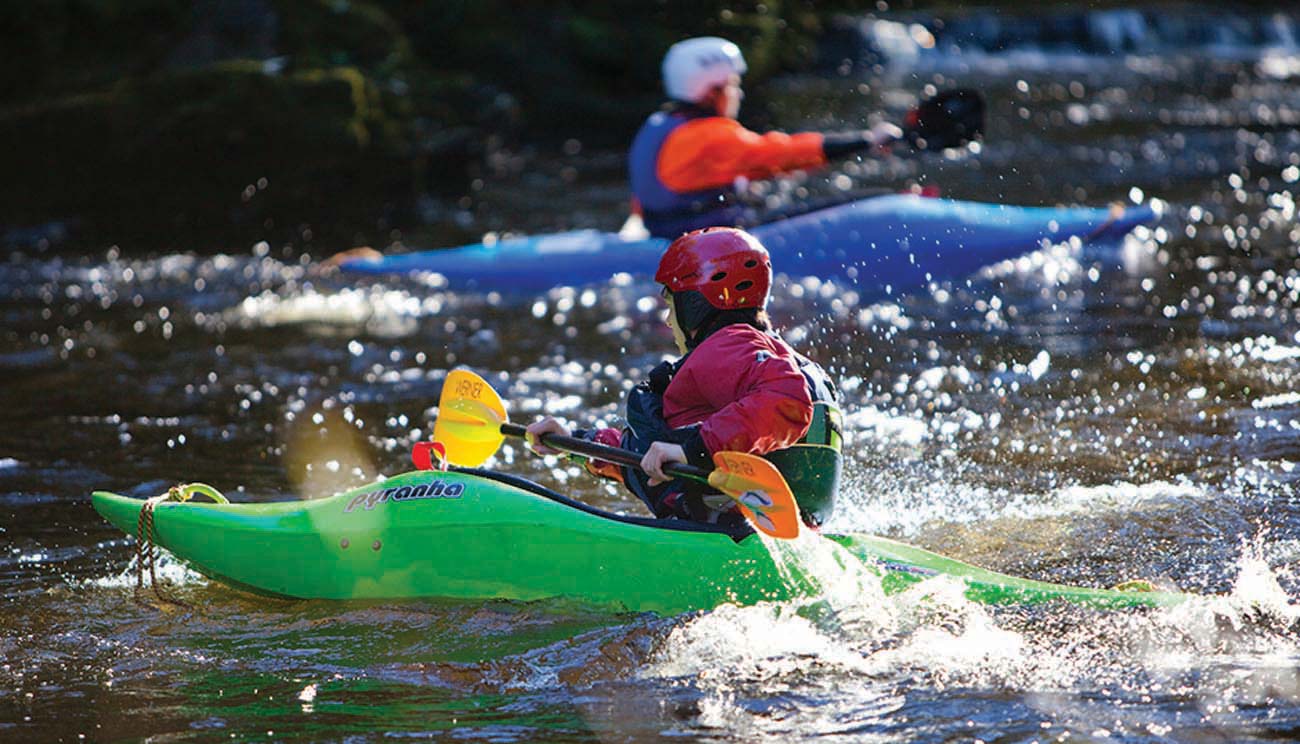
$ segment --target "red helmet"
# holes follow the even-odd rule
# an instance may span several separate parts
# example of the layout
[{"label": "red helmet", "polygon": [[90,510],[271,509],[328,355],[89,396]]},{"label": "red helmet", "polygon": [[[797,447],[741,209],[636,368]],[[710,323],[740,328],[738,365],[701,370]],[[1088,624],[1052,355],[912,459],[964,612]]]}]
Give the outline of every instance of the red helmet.
[{"label": "red helmet", "polygon": [[697,290],[710,306],[720,310],[752,308],[762,309],[766,304],[772,280],[771,262],[768,252],[756,238],[743,230],[729,227],[710,227],[686,233],[677,239],[668,247],[660,263],[654,279],[675,293]]}]

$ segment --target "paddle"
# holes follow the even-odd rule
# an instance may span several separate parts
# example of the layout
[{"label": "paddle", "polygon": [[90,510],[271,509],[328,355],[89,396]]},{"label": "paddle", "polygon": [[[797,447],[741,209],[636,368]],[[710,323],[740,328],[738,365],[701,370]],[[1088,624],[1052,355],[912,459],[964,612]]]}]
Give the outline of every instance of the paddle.
[{"label": "paddle", "polygon": [[930,151],[962,146],[983,133],[984,127],[985,101],[981,93],[971,88],[958,88],[938,93],[907,113],[903,123],[903,137],[914,149]]},{"label": "paddle", "polygon": [[[469,370],[457,369],[450,372],[444,382],[432,442],[420,442],[413,448],[412,457],[418,469],[432,469],[434,453],[445,463],[468,467],[479,466],[499,448],[505,437],[527,438],[526,428],[509,422],[502,399],[487,382]],[[715,470],[710,471],[682,463],[671,463],[663,468],[666,474],[707,484],[729,497],[755,529],[776,538],[789,539],[799,536],[800,522],[797,506],[789,487],[775,466],[763,458],[743,453],[721,452],[714,455]],[[569,436],[544,434],[540,442],[554,449],[639,469],[641,454]]]}]

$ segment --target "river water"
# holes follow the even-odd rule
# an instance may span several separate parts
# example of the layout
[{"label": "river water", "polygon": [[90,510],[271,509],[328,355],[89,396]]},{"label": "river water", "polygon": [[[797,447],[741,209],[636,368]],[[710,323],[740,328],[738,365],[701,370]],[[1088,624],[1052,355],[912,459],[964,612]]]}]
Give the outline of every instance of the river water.
[{"label": "river water", "polygon": [[[983,271],[970,282],[885,304],[861,305],[850,289],[793,274],[777,282],[772,311],[787,337],[838,375],[850,433],[846,488],[830,530],[881,533],[1012,574],[1101,587],[1135,577],[1216,597],[1171,610],[1110,613],[1056,606],[1034,609],[977,607],[950,588],[880,600],[871,587],[840,585],[816,608],[797,604],[723,608],[676,617],[607,614],[563,602],[299,603],[241,594],[165,560],[162,573],[187,608],[134,599],[134,543],[99,519],[88,502],[94,488],[150,497],[178,481],[208,481],[236,500],[310,499],[406,469],[410,444],[426,436],[445,370],[463,364],[489,375],[520,421],[547,410],[583,423],[617,420],[620,393],[672,348],[651,286],[632,283],[556,290],[540,296],[455,295],[410,279],[357,282],[313,269],[327,247],[233,245],[221,256],[105,247],[82,254],[29,251],[0,264],[0,588],[0,741],[438,738],[469,741],[791,740],[831,734],[848,741],[1250,741],[1300,737],[1300,498],[1300,237],[1294,201],[1300,174],[1298,61],[1200,49],[1136,55],[1030,51],[952,55],[836,77],[779,80],[771,89],[782,126],[846,127],[906,107],[925,84],[978,86],[992,102],[989,136],[978,152],[843,165],[796,184],[816,195],[926,182],[952,197],[1038,205],[1164,199],[1163,221],[1112,247],[1057,246]],[[504,167],[475,188],[471,210],[449,216],[444,231],[551,230],[575,225],[618,226],[622,194],[618,155],[570,148],[569,153],[525,152],[526,176]],[[568,467],[507,448],[495,464],[611,510],[640,513],[633,499]]]}]

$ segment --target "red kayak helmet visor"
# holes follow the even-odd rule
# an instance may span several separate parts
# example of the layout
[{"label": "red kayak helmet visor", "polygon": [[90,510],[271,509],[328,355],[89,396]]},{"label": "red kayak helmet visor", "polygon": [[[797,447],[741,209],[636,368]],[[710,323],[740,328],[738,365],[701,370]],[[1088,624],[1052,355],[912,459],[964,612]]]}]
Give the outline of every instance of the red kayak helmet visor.
[{"label": "red kayak helmet visor", "polygon": [[710,227],[686,233],[672,242],[660,262],[654,279],[675,295],[691,291],[698,292],[709,305],[717,310],[763,309],[767,302],[772,280],[772,269],[768,252],[754,236],[743,230],[729,227]]}]

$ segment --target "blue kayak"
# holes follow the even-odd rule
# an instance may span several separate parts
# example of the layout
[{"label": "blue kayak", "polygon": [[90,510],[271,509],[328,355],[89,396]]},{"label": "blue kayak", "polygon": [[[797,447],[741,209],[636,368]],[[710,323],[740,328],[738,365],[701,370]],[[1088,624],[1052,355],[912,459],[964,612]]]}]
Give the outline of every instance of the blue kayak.
[{"label": "blue kayak", "polygon": [[[1159,214],[1152,205],[1106,208],[1065,208],[1009,206],[896,194],[869,198],[754,227],[752,231],[771,252],[775,270],[790,275],[850,280],[867,298],[914,292],[931,284],[963,278],[981,267],[1076,237],[1089,242],[1115,241],[1140,224],[1154,221]],[[606,281],[620,272],[644,278],[652,275],[669,241],[656,238],[633,240],[594,230],[580,230],[387,256],[377,260],[350,260],[341,266],[344,271],[361,274],[398,274],[432,272],[444,276],[452,289],[536,292],[559,286],[577,286]]]}]

